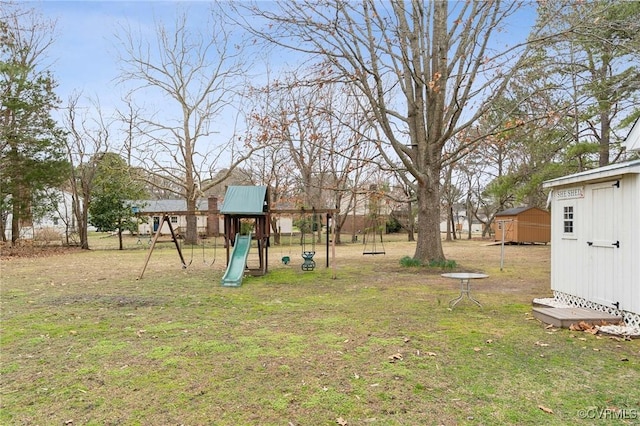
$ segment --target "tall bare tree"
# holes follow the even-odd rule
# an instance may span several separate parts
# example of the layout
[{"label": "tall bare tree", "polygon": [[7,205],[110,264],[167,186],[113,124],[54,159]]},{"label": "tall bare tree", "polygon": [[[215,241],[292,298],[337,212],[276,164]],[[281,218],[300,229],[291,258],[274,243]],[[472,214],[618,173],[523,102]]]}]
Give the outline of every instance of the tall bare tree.
[{"label": "tall bare tree", "polygon": [[[333,77],[352,84],[366,99],[376,125],[381,128],[384,139],[378,142],[382,154],[392,164],[406,170],[407,184],[414,186],[417,199],[418,220],[417,227],[418,237],[414,258],[422,260],[444,260],[440,234],[440,176],[443,163],[442,152],[448,140],[474,123],[489,107],[494,98],[502,93],[518,65],[523,44],[497,50],[492,42],[507,21],[519,8],[518,2],[497,0],[492,2],[398,1],[380,2],[373,0],[327,2],[308,0],[279,2],[264,9],[258,4],[246,7],[258,16],[268,21],[268,28],[263,31],[253,30],[254,24],[245,27],[270,42],[298,51],[320,56],[334,68]],[[473,145],[480,139],[467,141]]]},{"label": "tall bare tree", "polygon": [[274,197],[298,195],[300,204],[306,208],[340,208],[341,214],[334,216],[338,236],[336,242],[340,243],[339,230],[351,209],[366,166],[372,161],[374,148],[366,142],[372,137],[366,133],[370,123],[365,112],[348,85],[338,82],[324,82],[324,67],[320,65],[284,75],[266,86],[255,91],[262,99],[262,107],[251,114],[251,123],[255,128],[254,137],[269,140],[274,146],[264,155],[254,159],[255,169],[263,171],[262,177],[268,177]]},{"label": "tall bare tree", "polygon": [[113,148],[113,121],[105,115],[98,100],[90,100],[88,107],[80,105],[81,93],[73,93],[68,100],[65,117],[62,119],[68,135],[66,141],[66,149],[68,161],[71,165],[71,173],[69,181],[69,188],[72,195],[71,200],[71,209],[75,222],[75,226],[67,225],[67,242],[71,233],[77,232],[81,249],[89,249],[88,230],[89,221],[88,217],[94,180],[100,156]]},{"label": "tall bare tree", "polygon": [[[229,108],[237,98],[245,76],[247,56],[243,54],[242,44],[233,34],[219,13],[220,3],[212,5],[212,13],[205,32],[194,31],[189,24],[188,10],[178,16],[173,27],[157,22],[154,40],[146,40],[140,35],[134,35],[130,29],[118,36],[123,48],[121,83],[136,82],[140,84],[126,96],[135,106],[136,115],[122,114],[135,119],[131,127],[135,129],[137,143],[133,150],[137,160],[148,168],[149,183],[166,181],[172,184],[162,188],[186,200],[187,216],[186,242],[194,244],[197,240],[196,204],[198,200],[207,189],[218,184],[255,150],[258,146],[245,144],[238,147],[234,124],[234,113]],[[218,174],[222,161],[226,163],[227,174]],[[156,99],[155,109],[149,109],[148,99]]]}]

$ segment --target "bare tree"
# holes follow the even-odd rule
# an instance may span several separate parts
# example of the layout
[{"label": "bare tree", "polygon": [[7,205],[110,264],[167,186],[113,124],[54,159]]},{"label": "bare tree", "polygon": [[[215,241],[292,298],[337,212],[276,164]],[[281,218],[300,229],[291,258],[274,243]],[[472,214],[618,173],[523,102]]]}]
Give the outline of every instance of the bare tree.
[{"label": "bare tree", "polygon": [[113,122],[108,119],[103,112],[98,101],[92,100],[89,107],[80,106],[81,94],[75,93],[70,96],[67,106],[67,113],[63,120],[68,135],[66,143],[67,157],[72,169],[69,181],[69,188],[72,195],[71,204],[71,210],[75,219],[75,226],[67,225],[67,241],[69,242],[70,234],[77,231],[81,248],[89,250],[88,231],[88,214],[94,178],[97,170],[97,163],[101,155],[111,149],[112,130]]},{"label": "bare tree", "polygon": [[[241,43],[236,40],[217,10],[212,9],[211,19],[207,26],[208,33],[191,32],[186,12],[177,18],[173,28],[157,22],[154,41],[148,41],[133,35],[131,30],[127,30],[119,38],[123,48],[121,83],[138,82],[139,86],[128,94],[127,98],[141,106],[135,108],[136,114],[123,114],[132,119],[138,142],[134,148],[138,162],[148,168],[149,183],[153,183],[154,177],[172,183],[164,188],[185,199],[188,213],[185,241],[194,244],[197,240],[196,204],[206,190],[218,184],[258,147],[247,143],[237,148],[238,139],[229,108],[237,98],[245,76],[246,65]],[[162,104],[156,110],[144,111],[148,105],[142,106],[149,99],[155,99]],[[222,162],[231,163],[226,167],[227,173],[222,176],[217,172]],[[228,142],[220,142],[224,136]]]},{"label": "bare tree", "polygon": [[366,114],[348,85],[337,82],[324,82],[324,67],[320,65],[288,74],[255,91],[262,99],[262,106],[251,114],[251,122],[254,129],[254,138],[266,140],[274,146],[253,161],[253,169],[262,171],[261,179],[267,178],[275,201],[282,197],[298,196],[300,205],[306,208],[340,208],[341,214],[334,216],[339,241],[339,231],[351,209],[366,165],[371,163],[373,155],[367,128],[371,126]]},{"label": "bare tree", "polygon": [[346,221],[349,214],[356,209],[356,205],[363,186],[372,179],[372,172],[378,169],[374,163],[376,159],[375,145],[369,143],[371,139],[371,126],[367,111],[362,107],[362,103],[355,99],[359,94],[352,91],[349,85],[332,83],[322,85],[326,94],[317,108],[322,111],[327,125],[322,144],[327,177],[324,190],[328,191],[331,195],[331,207],[338,207],[340,211],[334,216],[336,231],[336,243],[341,243],[341,230]]},{"label": "bare tree", "polygon": [[[407,184],[415,186],[418,214],[418,237],[414,258],[422,260],[444,260],[440,234],[440,179],[443,162],[443,149],[448,140],[473,124],[489,107],[494,97],[502,93],[519,63],[517,59],[525,44],[495,51],[491,43],[501,26],[520,7],[517,2],[496,0],[491,2],[398,1],[380,2],[372,0],[327,2],[303,0],[279,2],[277,7],[248,6],[251,11],[269,22],[268,30],[254,32],[268,41],[289,48],[323,57],[335,70],[333,77],[354,85],[367,101],[376,125],[381,128],[384,139],[378,142],[382,154],[393,165],[406,169]],[[472,145],[480,139],[467,141]]]}]

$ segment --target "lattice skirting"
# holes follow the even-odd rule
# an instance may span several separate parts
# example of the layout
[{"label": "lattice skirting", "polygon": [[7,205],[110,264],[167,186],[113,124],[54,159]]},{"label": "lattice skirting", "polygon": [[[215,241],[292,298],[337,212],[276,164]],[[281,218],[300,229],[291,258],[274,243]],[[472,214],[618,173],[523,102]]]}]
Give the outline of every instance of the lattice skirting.
[{"label": "lattice skirting", "polygon": [[562,302],[568,305],[589,309],[596,311],[603,312],[622,317],[626,326],[633,327],[640,327],[640,314],[617,309],[613,307],[610,307],[593,302],[580,297],[567,294],[562,292],[554,291],[554,297],[557,301]]}]

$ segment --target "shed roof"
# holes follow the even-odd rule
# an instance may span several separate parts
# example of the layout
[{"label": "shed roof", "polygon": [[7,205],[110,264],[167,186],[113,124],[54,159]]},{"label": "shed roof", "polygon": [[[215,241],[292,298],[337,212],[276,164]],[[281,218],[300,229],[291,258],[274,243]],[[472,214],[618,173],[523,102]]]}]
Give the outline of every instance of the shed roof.
[{"label": "shed roof", "polygon": [[495,216],[515,216],[523,212],[533,209],[544,211],[544,210],[536,208],[537,207],[528,207],[524,206],[526,207],[519,207],[507,209],[496,214]]},{"label": "shed roof", "polygon": [[626,174],[640,174],[640,160],[626,162],[613,164],[562,177],[547,181],[543,183],[543,188],[552,188],[558,186],[580,183],[581,182],[612,178]]},{"label": "shed roof", "polygon": [[267,186],[228,186],[220,212],[223,214],[238,215],[264,215],[268,209]]}]

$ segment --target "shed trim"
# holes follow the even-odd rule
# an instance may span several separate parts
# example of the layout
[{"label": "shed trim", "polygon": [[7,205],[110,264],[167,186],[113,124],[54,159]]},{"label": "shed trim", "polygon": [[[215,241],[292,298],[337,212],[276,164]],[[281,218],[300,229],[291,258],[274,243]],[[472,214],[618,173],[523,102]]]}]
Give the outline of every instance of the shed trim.
[{"label": "shed trim", "polygon": [[558,186],[569,185],[583,182],[619,178],[624,174],[640,174],[640,160],[630,161],[631,162],[618,163],[562,177],[550,180],[543,183],[543,188],[553,188]]}]

